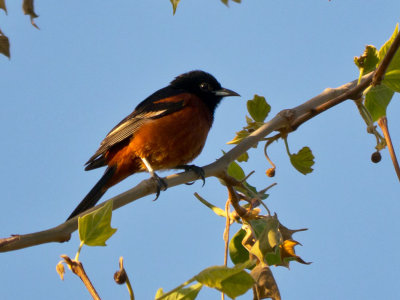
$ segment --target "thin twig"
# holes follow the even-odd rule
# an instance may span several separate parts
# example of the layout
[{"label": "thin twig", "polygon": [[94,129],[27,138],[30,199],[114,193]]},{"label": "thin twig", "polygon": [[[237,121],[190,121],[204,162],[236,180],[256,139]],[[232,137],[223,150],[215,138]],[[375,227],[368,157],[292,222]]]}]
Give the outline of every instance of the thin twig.
[{"label": "thin twig", "polygon": [[271,214],[270,210],[269,209],[262,199],[259,199],[260,202],[262,206],[266,209],[268,216],[272,215]]},{"label": "thin twig", "polygon": [[378,124],[380,127],[384,135],[388,148],[391,157],[397,176],[400,182],[400,169],[398,161],[395,152],[392,142],[389,132],[388,126],[388,122],[386,117],[387,116],[383,117],[378,120]]},{"label": "thin twig", "polygon": [[239,198],[237,194],[232,185],[228,184],[227,185],[228,193],[230,202],[234,208],[239,217],[240,217],[245,220],[247,215],[247,211],[244,207],[240,206],[239,202]]},{"label": "thin twig", "polygon": [[72,271],[75,274],[80,278],[89,292],[93,298],[95,300],[100,300],[100,297],[91,282],[85,271],[83,266],[81,262],[76,260],[72,260],[66,255],[61,255],[61,256],[64,260],[64,261]]},{"label": "thin twig", "polygon": [[[228,252],[229,239],[230,223],[230,201],[229,198],[226,202],[225,209],[226,219],[226,223],[224,232],[223,237],[225,245],[224,258],[224,266],[227,266]],[[221,299],[224,300],[225,300],[225,295],[222,291],[221,295]]]},{"label": "thin twig", "polygon": [[230,201],[229,198],[226,202],[225,208],[226,216],[226,224],[223,236],[225,244],[224,261],[224,266],[227,266],[228,250],[229,237],[230,223],[230,208],[229,210],[230,205]]},{"label": "thin twig", "polygon": [[264,193],[276,185],[277,185],[277,183],[273,183],[271,184],[267,187],[259,191],[259,193]]},{"label": "thin twig", "polygon": [[254,170],[252,171],[241,180],[242,183],[246,181],[247,181],[248,178],[256,172]]}]

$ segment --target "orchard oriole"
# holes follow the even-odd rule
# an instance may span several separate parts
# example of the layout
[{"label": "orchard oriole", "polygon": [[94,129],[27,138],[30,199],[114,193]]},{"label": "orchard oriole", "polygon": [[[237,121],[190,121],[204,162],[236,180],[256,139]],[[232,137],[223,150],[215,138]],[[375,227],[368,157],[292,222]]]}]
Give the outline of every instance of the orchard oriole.
[{"label": "orchard oriole", "polygon": [[90,170],[105,166],[108,166],[103,176],[75,209],[67,219],[70,219],[95,205],[105,192],[111,187],[134,173],[148,171],[157,183],[157,198],[161,189],[167,189],[166,183],[153,171],[163,169],[194,169],[204,181],[201,168],[186,165],[199,155],[202,150],[213,122],[215,109],[224,96],[240,96],[235,92],[221,87],[220,83],[209,73],[197,70],[185,73],[177,77],[167,86],[155,92],[139,104],[132,113],[125,118],[110,131],[101,143],[99,148],[86,164],[85,170]]}]

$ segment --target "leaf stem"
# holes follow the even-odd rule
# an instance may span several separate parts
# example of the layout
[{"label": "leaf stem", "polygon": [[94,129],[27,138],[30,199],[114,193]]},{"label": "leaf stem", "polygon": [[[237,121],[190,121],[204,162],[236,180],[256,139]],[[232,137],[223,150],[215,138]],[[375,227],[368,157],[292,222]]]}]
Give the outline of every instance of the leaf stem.
[{"label": "leaf stem", "polygon": [[77,261],[79,261],[79,258],[80,252],[84,244],[84,241],[81,241],[80,245],[77,252],[74,260]]},{"label": "leaf stem", "polygon": [[273,162],[269,157],[267,153],[267,149],[268,147],[272,142],[270,143],[269,141],[265,143],[264,149],[264,153],[265,157],[267,160],[271,165],[273,169],[276,169],[276,165]]},{"label": "leaf stem", "polygon": [[287,137],[283,137],[283,138],[285,145],[286,150],[288,155],[291,156],[290,149],[289,151],[289,146],[287,141]]},{"label": "leaf stem", "polygon": [[[225,229],[223,234],[223,238],[225,243],[224,256],[224,266],[227,266],[228,253],[229,241],[230,220],[230,200],[228,197],[228,201],[227,199],[225,207],[226,219],[226,224]],[[221,300],[225,300],[225,295],[222,291],[221,296]]]},{"label": "leaf stem", "polygon": [[227,266],[228,253],[229,239],[230,221],[230,200],[229,198],[226,202],[225,208],[226,216],[226,224],[224,232],[223,237],[225,243],[224,260],[224,266]]},{"label": "leaf stem", "polygon": [[127,275],[126,282],[126,286],[127,286],[130,297],[130,300],[135,300],[134,293],[129,279]]},{"label": "leaf stem", "polygon": [[376,139],[377,146],[376,147],[377,150],[380,150],[386,146],[384,139],[379,133],[374,125],[374,124],[373,120],[369,112],[365,106],[362,102],[362,98],[359,99],[354,101],[355,102],[360,114],[362,117],[367,126],[367,132],[374,135]]},{"label": "leaf stem", "polygon": [[164,294],[160,297],[155,299],[156,300],[160,300],[165,298],[175,292],[184,287],[188,285],[196,280],[194,276],[193,278],[192,278],[185,282],[180,285],[172,290]]}]

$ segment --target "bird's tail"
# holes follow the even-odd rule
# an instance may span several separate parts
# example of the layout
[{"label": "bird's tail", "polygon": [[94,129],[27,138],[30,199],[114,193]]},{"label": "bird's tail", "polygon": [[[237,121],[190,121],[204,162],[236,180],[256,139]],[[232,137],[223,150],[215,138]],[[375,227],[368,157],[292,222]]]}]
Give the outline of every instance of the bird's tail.
[{"label": "bird's tail", "polygon": [[107,190],[108,189],[107,184],[115,173],[116,167],[108,167],[105,172],[101,178],[96,184],[89,192],[80,203],[74,210],[68,218],[67,220],[71,219],[72,218],[90,208],[94,206],[104,194]]}]

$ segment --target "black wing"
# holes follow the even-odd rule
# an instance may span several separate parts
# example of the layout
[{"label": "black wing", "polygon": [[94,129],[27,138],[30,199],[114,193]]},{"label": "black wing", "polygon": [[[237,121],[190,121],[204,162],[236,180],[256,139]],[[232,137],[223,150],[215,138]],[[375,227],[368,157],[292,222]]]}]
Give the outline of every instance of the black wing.
[{"label": "black wing", "polygon": [[154,93],[139,104],[132,113],[125,118],[110,131],[101,143],[99,148],[93,156],[86,163],[85,171],[105,166],[106,162],[105,163],[104,155],[110,148],[131,138],[135,133],[145,122],[162,117],[180,110],[184,107],[184,102],[177,97],[176,101],[168,101],[162,102],[163,99],[176,96],[184,92],[170,87],[166,87]]}]

